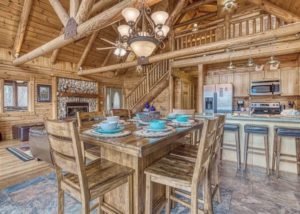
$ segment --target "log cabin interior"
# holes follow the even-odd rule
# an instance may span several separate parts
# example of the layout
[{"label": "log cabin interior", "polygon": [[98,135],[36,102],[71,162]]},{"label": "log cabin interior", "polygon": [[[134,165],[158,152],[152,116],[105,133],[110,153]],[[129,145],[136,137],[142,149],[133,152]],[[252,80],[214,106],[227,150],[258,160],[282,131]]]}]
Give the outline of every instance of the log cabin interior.
[{"label": "log cabin interior", "polygon": [[7,214],[73,213],[138,214],[171,213],[175,214],[192,213],[300,213],[300,0],[0,0],[0,213]]}]

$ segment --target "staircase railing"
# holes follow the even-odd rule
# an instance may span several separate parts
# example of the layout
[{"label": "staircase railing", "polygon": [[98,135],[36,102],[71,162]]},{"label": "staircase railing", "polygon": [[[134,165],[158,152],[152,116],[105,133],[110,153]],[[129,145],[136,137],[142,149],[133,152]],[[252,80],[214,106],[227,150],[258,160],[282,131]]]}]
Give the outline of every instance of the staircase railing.
[{"label": "staircase railing", "polygon": [[157,63],[149,65],[144,67],[144,71],[146,74],[139,82],[129,93],[125,98],[125,102],[128,109],[131,109],[137,104],[155,87],[159,84],[161,80],[165,78],[168,75],[169,71],[169,62],[168,60],[164,60]]}]

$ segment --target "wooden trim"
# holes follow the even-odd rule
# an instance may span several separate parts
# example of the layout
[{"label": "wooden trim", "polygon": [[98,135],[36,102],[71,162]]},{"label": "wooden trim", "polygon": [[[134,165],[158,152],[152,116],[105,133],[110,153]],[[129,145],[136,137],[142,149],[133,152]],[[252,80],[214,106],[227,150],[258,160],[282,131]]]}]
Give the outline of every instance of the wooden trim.
[{"label": "wooden trim", "polygon": [[33,0],[24,0],[24,3],[22,11],[20,18],[20,23],[19,21],[18,29],[16,35],[13,50],[13,54],[15,58],[19,57],[20,52],[23,42],[25,34],[28,21],[32,5]]},{"label": "wooden trim", "polygon": [[3,113],[4,111],[4,79],[0,79],[0,90],[1,88],[0,93],[0,113]]},{"label": "wooden trim", "polygon": [[28,110],[29,112],[33,112],[34,114],[35,110],[35,79],[34,77],[30,77],[30,80],[28,84],[28,92],[29,90],[28,99]]},{"label": "wooden trim", "polygon": [[70,18],[68,14],[62,5],[59,0],[49,0],[50,3],[54,10],[61,22],[64,26],[65,28],[69,19]]},{"label": "wooden trim", "polygon": [[[197,54],[209,51],[228,48],[232,46],[232,44],[241,44],[246,43],[244,44],[250,43],[252,44],[256,42],[290,35],[298,33],[300,28],[300,23],[295,23],[277,29],[275,30],[271,30],[261,33],[225,40],[198,46],[183,49],[164,53],[149,57],[149,63],[152,63],[164,60],[177,58],[194,54]],[[85,70],[78,72],[79,75],[84,75],[107,72],[118,69],[122,69],[137,66],[138,64],[137,60],[134,61],[122,63],[93,69]]]},{"label": "wooden trim", "polygon": [[58,113],[56,112],[58,112],[57,107],[57,77],[53,76],[52,79],[52,119],[56,120],[57,118]]}]

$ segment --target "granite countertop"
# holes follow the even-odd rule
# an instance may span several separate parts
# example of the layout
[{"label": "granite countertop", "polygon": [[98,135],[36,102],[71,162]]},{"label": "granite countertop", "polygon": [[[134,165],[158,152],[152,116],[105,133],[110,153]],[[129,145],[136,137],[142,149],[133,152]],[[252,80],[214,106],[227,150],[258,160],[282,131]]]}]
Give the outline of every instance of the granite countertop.
[{"label": "granite countertop", "polygon": [[[251,115],[243,113],[244,114],[226,114],[226,119],[229,120],[235,120],[254,121],[258,121],[275,122],[294,123],[299,123],[299,127],[300,125],[300,116],[292,116],[274,115]],[[213,116],[213,114],[195,114],[196,118],[208,118]]]}]

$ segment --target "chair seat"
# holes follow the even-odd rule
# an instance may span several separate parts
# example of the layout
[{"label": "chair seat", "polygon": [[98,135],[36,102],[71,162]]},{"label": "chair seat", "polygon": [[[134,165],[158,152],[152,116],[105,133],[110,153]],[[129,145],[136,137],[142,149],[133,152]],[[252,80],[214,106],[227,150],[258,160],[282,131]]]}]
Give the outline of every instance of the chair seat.
[{"label": "chair seat", "polygon": [[[91,195],[91,199],[94,199],[95,197],[99,197],[99,193],[104,193],[113,189],[117,187],[123,183],[127,183],[127,176],[133,173],[134,170],[120,165],[104,159],[99,159],[92,162],[86,166],[86,172],[89,190]],[[62,181],[71,186],[80,193],[80,187],[79,183],[78,176],[67,172]]]},{"label": "chair seat", "polygon": [[171,155],[169,155],[165,157],[156,162],[147,168],[146,168],[145,172],[147,175],[151,175],[151,180],[155,182],[157,180],[161,184],[176,187],[180,186],[181,188],[185,190],[190,191],[194,169],[194,163],[186,160],[175,157]]},{"label": "chair seat", "polygon": [[277,134],[278,136],[282,136],[291,137],[300,138],[300,128],[296,128],[282,127],[277,127]]},{"label": "chair seat", "polygon": [[268,126],[260,125],[245,125],[244,128],[245,133],[254,134],[268,134],[268,130],[269,130]]},{"label": "chair seat", "polygon": [[170,152],[170,156],[171,155],[175,157],[182,158],[192,162],[195,162],[197,157],[198,147],[198,146],[187,144],[183,144],[179,146],[175,148],[175,149]]},{"label": "chair seat", "polygon": [[239,129],[239,125],[237,124],[226,123],[224,126],[224,130],[227,131],[238,131]]}]

